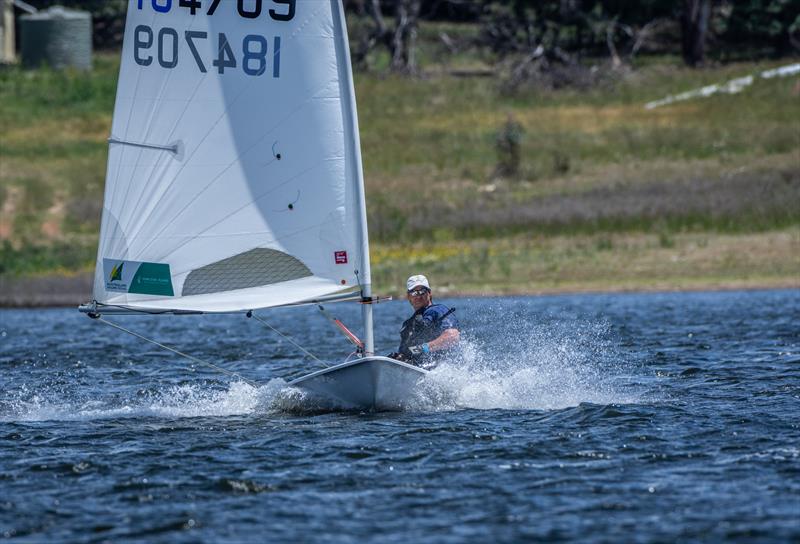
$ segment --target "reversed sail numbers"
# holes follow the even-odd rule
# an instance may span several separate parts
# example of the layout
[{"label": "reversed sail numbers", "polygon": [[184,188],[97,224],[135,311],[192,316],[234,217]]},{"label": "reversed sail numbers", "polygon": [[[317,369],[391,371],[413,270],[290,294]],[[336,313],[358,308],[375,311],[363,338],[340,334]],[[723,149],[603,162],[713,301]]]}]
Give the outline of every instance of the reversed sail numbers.
[{"label": "reversed sail numbers", "polygon": [[[156,55],[158,63],[162,68],[173,69],[179,64],[179,34],[174,28],[164,27],[160,29],[156,41],[153,29],[145,25],[138,25],[134,31],[134,61],[141,66],[150,66],[155,58],[149,51],[157,40]],[[268,63],[268,41],[264,36],[249,34],[242,39],[241,69],[249,76],[259,76],[265,73]],[[218,33],[217,40],[216,56],[211,63],[219,73],[224,75],[226,68],[237,68],[238,64],[236,56],[225,33]],[[208,33],[197,31],[184,31],[184,38],[200,72],[205,74],[208,70],[197,46],[197,40],[208,40]],[[277,36],[273,37],[272,78],[280,78],[280,64],[281,38]]]}]

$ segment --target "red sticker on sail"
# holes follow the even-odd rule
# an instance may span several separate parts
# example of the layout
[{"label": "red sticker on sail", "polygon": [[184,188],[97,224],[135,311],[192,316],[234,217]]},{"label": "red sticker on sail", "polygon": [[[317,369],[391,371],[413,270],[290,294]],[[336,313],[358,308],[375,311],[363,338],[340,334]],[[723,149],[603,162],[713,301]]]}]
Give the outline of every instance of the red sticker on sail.
[{"label": "red sticker on sail", "polygon": [[348,260],[346,251],[336,251],[335,253],[334,251],[335,263],[338,264],[347,264]]}]

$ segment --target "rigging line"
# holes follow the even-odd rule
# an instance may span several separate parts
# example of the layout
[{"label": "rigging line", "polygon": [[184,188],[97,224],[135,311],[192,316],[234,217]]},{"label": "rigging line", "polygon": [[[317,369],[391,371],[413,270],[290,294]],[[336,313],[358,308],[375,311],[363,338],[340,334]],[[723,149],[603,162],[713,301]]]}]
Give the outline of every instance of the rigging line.
[{"label": "rigging line", "polygon": [[[360,270],[357,269],[353,271],[356,278],[356,281],[360,291],[362,299],[363,299],[364,295],[363,290],[363,285],[361,281],[360,274]],[[359,262],[363,263],[363,259]]]},{"label": "rigging line", "polygon": [[258,316],[252,311],[248,311],[246,315],[250,317],[254,318],[261,323],[266,326],[279,335],[284,338],[307,355],[313,359],[320,363],[327,368],[331,366],[327,363],[323,361],[307,350],[297,343],[290,337],[282,333]]},{"label": "rigging line", "polygon": [[151,339],[145,337],[137,333],[119,325],[109,321],[101,317],[96,317],[99,321],[105,324],[143,340],[195,362],[204,365],[231,376],[240,379],[252,387],[257,388],[260,386],[252,381],[245,378],[236,372],[230,371],[214,364],[184,353]]}]

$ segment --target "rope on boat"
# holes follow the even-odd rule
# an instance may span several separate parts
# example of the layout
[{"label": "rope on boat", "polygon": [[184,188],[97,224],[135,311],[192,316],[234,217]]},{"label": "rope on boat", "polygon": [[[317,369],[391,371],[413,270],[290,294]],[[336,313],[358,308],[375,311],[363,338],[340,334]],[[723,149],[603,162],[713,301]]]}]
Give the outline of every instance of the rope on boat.
[{"label": "rope on boat", "polygon": [[283,338],[310,357],[326,367],[326,368],[331,366],[323,361],[293,340],[292,338],[284,334],[275,328],[258,316],[252,311],[248,311],[246,315],[255,319],[276,333]]},{"label": "rope on boat", "polygon": [[257,383],[245,378],[239,374],[193,356],[186,354],[175,349],[143,336],[135,332],[125,328],[115,323],[109,321],[97,315],[96,319],[105,324],[162,348],[199,364],[207,366],[218,371],[236,378],[255,388],[260,387]]},{"label": "rope on boat", "polygon": [[331,314],[320,304],[318,304],[318,308],[324,317],[328,319],[332,323],[339,328],[339,329],[348,340],[356,346],[358,350],[363,352],[364,348],[364,343],[353,333],[337,318]]}]

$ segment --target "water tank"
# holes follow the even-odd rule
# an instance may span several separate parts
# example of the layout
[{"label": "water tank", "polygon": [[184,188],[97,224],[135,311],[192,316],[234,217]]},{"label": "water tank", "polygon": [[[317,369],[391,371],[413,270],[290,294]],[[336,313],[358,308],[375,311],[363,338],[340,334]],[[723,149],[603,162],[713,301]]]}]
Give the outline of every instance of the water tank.
[{"label": "water tank", "polygon": [[88,12],[71,10],[59,6],[33,14],[19,17],[19,24],[21,43],[21,58],[23,66],[33,68],[46,64],[54,68],[74,67],[80,69],[91,69],[92,55],[92,31],[91,16]]}]

